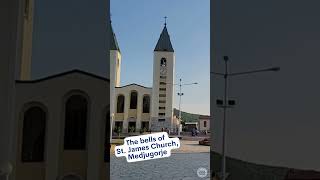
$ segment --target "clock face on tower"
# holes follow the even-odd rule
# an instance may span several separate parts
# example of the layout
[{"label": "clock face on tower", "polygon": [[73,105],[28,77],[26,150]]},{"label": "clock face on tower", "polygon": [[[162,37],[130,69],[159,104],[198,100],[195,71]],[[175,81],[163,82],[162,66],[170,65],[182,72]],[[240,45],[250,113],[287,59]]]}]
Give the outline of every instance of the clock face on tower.
[{"label": "clock face on tower", "polygon": [[165,66],[161,66],[160,69],[160,74],[162,75],[166,75],[166,73],[167,71]]}]

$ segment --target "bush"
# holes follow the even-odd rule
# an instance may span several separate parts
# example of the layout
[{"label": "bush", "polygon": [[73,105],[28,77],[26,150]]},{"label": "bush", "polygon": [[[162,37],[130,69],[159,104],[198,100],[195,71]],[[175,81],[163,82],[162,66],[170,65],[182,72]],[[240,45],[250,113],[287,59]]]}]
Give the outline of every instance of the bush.
[{"label": "bush", "polygon": [[134,131],[135,133],[135,127],[134,126],[130,126],[129,128],[129,132],[133,133]]},{"label": "bush", "polygon": [[122,133],[122,128],[120,127],[115,127],[114,130],[114,132],[118,133],[120,136],[121,131]]},{"label": "bush", "polygon": [[140,129],[140,133],[142,134],[143,133],[148,132],[148,130],[145,126],[144,128]]}]

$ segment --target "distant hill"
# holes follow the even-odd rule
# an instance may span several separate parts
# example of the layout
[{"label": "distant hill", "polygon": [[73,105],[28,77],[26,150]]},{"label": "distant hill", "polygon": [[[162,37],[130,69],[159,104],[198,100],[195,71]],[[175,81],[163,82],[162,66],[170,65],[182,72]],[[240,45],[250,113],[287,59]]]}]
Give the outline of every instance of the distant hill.
[{"label": "distant hill", "polygon": [[[181,117],[182,121],[187,122],[197,122],[199,118],[200,114],[195,114],[189,113],[182,111],[181,112]],[[174,108],[174,115],[178,117],[179,115],[179,110]]]}]

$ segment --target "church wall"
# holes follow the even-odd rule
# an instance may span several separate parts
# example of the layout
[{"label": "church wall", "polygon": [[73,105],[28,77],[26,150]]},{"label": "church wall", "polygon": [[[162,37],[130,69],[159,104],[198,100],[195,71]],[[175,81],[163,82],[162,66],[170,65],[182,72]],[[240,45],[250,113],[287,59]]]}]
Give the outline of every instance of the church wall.
[{"label": "church wall", "polygon": [[[105,121],[105,113],[102,113],[109,103],[108,97],[109,91],[109,83],[105,81],[81,74],[74,73],[60,77],[35,83],[17,83],[18,89],[16,103],[16,108],[18,111],[22,109],[25,104],[32,101],[36,101],[45,104],[48,110],[47,129],[47,135],[45,163],[39,164],[38,166],[30,164],[25,164],[27,167],[18,166],[17,171],[23,171],[34,172],[29,169],[35,168],[42,169],[44,170],[37,172],[40,174],[44,171],[45,180],[53,180],[66,174],[72,172],[74,172],[89,179],[101,179],[101,166],[104,165],[104,135],[103,118]],[[64,96],[76,89],[86,93],[90,99],[89,116],[87,128],[87,147],[85,151],[71,151],[63,150],[64,118]],[[22,179],[34,179],[33,173],[31,178],[26,178],[26,176]],[[19,158],[16,159],[17,164],[21,164]],[[19,157],[21,151],[19,148],[17,154]],[[21,121],[22,119],[18,117],[17,121]]]},{"label": "church wall", "polygon": [[[128,118],[131,119],[137,119],[137,109],[128,109]],[[137,108],[139,107],[138,105]],[[130,95],[129,96],[130,98]],[[139,98],[138,99],[139,101]]]},{"label": "church wall", "polygon": [[[106,121],[105,114],[102,114],[102,110],[108,105],[109,105],[109,91],[105,89],[106,86],[101,84],[98,92],[97,91],[92,89],[93,91],[89,95],[93,95],[93,93],[97,93],[93,96],[91,98],[92,102],[93,102],[91,107],[92,107],[90,119],[92,122],[89,126],[88,132],[90,133],[89,137],[88,152],[89,156],[88,157],[88,179],[100,179],[99,174],[100,176],[98,165],[102,162],[100,161],[104,161],[104,149],[105,151],[104,142],[104,132],[105,126],[101,126],[106,124],[100,120],[102,120]],[[107,119],[108,123],[110,123],[109,119]],[[97,85],[92,87],[97,88]],[[102,132],[103,136],[100,136]],[[109,86],[107,86],[108,88],[109,90]],[[101,119],[101,115],[103,116]],[[107,169],[103,170],[107,171]]]},{"label": "church wall", "polygon": [[150,113],[142,113],[141,116],[141,121],[150,121]]},{"label": "church wall", "polygon": [[[136,132],[140,132],[141,123],[142,119],[144,121],[150,121],[150,114],[146,113],[142,113],[143,107],[143,96],[145,95],[149,95],[150,97],[150,112],[152,104],[151,97],[152,88],[147,88],[136,85],[128,85],[128,86],[116,88],[116,94],[115,99],[117,100],[118,95],[124,95],[125,97],[125,104],[124,113],[115,113],[115,119],[114,117],[113,127],[115,127],[115,122],[118,121],[123,122],[123,127],[122,132],[126,134],[129,130],[129,122],[136,122]],[[130,109],[130,96],[132,91],[137,91],[138,94],[137,109]],[[117,105],[117,101],[116,100],[114,106],[116,110]]]},{"label": "church wall", "polygon": [[114,119],[119,120],[124,120],[124,113],[115,113],[115,115]]}]

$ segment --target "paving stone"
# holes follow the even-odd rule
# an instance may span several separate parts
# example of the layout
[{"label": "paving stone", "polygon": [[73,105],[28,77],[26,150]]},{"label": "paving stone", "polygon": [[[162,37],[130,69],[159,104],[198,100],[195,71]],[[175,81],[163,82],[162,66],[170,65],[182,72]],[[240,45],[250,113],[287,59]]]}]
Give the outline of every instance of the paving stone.
[{"label": "paving stone", "polygon": [[167,180],[203,180],[208,178],[209,174],[208,173],[208,177],[202,178],[198,177],[197,173],[197,169],[201,167],[206,168],[209,172],[210,166],[210,153],[176,153],[167,158],[151,160],[138,162],[128,163],[124,157],[118,158],[111,154],[111,164],[110,168],[111,172],[111,179],[120,180],[133,180],[150,179],[154,180],[158,179]]}]

